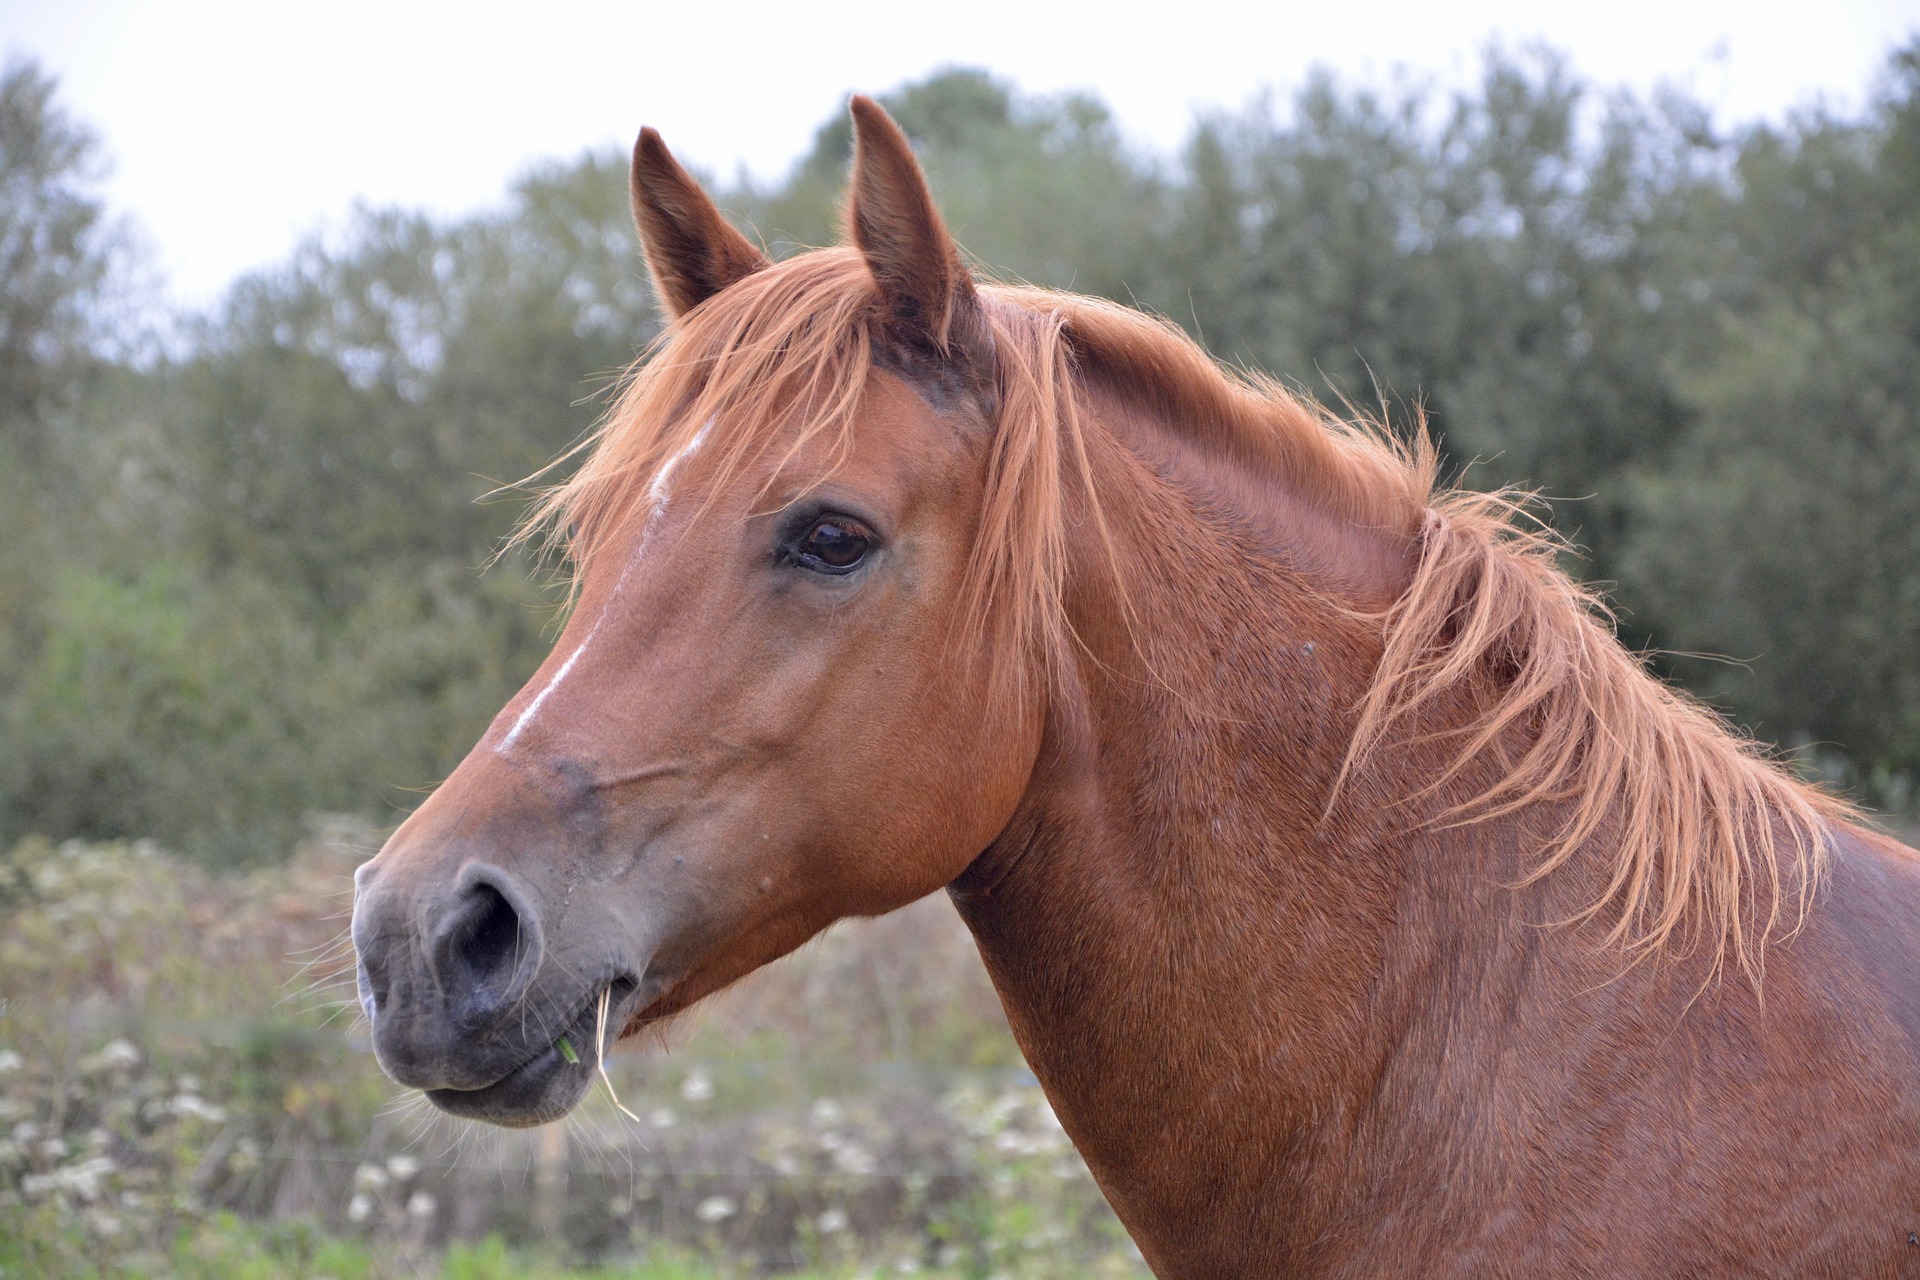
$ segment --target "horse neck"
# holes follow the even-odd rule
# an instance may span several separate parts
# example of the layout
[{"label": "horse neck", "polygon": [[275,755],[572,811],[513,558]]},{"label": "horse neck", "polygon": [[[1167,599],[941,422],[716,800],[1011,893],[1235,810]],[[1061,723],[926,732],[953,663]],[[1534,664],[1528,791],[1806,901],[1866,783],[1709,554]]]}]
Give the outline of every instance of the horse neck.
[{"label": "horse neck", "polygon": [[1269,1194],[1318,1161],[1287,1159],[1349,1133],[1395,1036],[1396,1008],[1414,1008],[1413,984],[1393,977],[1428,970],[1441,941],[1471,927],[1472,871],[1459,846],[1414,849],[1418,819],[1360,778],[1329,819],[1326,809],[1352,733],[1353,709],[1380,659],[1380,635],[1357,614],[1385,605],[1404,584],[1411,551],[1384,536],[1339,530],[1306,506],[1282,503],[1256,517],[1212,501],[1206,462],[1172,454],[1151,423],[1123,420],[1092,434],[1094,482],[1127,583],[1121,591],[1091,519],[1075,520],[1069,612],[1084,650],[1055,693],[1031,789],[1005,833],[953,891],[1004,1001],[1013,1030],[1067,1127],[1122,1215],[1185,1202],[1233,1162],[1227,1146],[1244,1142]]}]

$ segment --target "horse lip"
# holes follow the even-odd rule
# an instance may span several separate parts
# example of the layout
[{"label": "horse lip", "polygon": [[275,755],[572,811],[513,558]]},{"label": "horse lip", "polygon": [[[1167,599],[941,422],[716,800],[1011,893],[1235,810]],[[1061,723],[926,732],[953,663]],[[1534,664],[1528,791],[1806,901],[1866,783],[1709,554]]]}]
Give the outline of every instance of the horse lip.
[{"label": "horse lip", "polygon": [[[630,1005],[645,985],[623,974],[600,986],[578,1015],[549,1043],[487,1085],[470,1088],[441,1087],[423,1090],[430,1103],[451,1114],[509,1127],[529,1127],[556,1120],[577,1104],[590,1088],[604,1050],[596,1046],[603,995],[606,1000],[606,1022],[620,1028]],[[577,1061],[568,1062],[557,1045],[563,1037],[575,1048]],[[617,1029],[608,1042],[618,1039]]]}]

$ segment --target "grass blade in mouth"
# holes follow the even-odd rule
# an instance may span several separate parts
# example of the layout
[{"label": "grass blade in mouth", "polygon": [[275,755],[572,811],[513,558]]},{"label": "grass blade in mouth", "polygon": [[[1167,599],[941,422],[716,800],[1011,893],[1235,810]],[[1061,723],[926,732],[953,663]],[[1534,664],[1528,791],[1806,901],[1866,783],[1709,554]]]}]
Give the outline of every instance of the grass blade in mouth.
[{"label": "grass blade in mouth", "polygon": [[562,1036],[557,1040],[556,1045],[565,1061],[571,1064],[577,1064],[580,1060],[568,1037]]},{"label": "grass blade in mouth", "polygon": [[607,1014],[611,991],[611,986],[601,992],[595,1035],[598,1072],[615,1107],[637,1125],[641,1120],[619,1100],[605,1065],[607,1046],[605,1036]]}]

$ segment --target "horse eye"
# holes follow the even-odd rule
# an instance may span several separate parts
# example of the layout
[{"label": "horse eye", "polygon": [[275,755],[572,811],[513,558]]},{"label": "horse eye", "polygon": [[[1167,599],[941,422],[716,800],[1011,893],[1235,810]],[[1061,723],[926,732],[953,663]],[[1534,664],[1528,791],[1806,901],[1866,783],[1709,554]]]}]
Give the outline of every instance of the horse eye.
[{"label": "horse eye", "polygon": [[826,573],[841,574],[850,572],[862,562],[871,548],[874,536],[863,524],[846,516],[829,515],[816,519],[796,546],[796,559],[805,567]]}]

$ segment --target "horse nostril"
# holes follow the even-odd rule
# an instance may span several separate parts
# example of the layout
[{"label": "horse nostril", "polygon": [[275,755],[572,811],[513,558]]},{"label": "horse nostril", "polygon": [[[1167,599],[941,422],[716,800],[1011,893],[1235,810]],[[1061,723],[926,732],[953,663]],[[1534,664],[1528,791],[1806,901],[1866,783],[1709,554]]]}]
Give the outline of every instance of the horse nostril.
[{"label": "horse nostril", "polygon": [[533,931],[506,891],[488,880],[477,880],[465,893],[442,928],[435,955],[441,983],[451,1008],[482,1017],[505,1001],[524,960],[538,945]]}]

